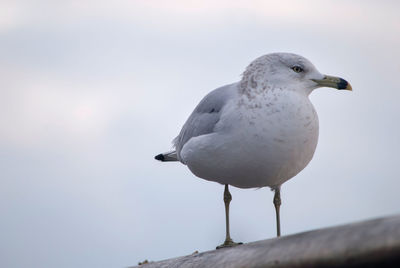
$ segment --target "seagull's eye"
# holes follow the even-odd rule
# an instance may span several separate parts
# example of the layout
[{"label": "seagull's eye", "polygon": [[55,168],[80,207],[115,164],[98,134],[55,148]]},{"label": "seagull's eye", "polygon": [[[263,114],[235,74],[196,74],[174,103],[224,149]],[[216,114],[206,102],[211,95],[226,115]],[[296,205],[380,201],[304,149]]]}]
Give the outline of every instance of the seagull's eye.
[{"label": "seagull's eye", "polygon": [[298,73],[303,72],[303,69],[299,66],[294,66],[291,68],[294,72]]}]

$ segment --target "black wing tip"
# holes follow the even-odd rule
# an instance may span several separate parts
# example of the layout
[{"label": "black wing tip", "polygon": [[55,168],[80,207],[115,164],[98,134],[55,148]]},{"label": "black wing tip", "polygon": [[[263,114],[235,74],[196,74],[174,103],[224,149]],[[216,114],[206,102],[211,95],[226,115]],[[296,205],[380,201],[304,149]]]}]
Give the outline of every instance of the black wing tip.
[{"label": "black wing tip", "polygon": [[162,161],[165,161],[165,158],[163,154],[159,154],[154,157],[156,160]]}]

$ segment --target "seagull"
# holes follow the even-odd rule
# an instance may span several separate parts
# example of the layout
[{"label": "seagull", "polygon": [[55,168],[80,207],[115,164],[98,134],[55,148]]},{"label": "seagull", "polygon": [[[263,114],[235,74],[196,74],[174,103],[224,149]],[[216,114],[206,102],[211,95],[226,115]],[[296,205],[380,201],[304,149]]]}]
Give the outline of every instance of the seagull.
[{"label": "seagull", "polygon": [[318,116],[309,98],[310,93],[316,88],[329,87],[341,90],[352,90],[351,85],[343,78],[321,74],[311,62],[302,56],[290,53],[271,53],[255,59],[245,70],[240,81],[220,87],[212,91],[203,98],[186,121],[177,137],[173,140],[174,150],[156,155],[155,159],[165,162],[178,161],[187,166],[193,174],[200,178],[224,185],[223,199],[225,204],[226,234],[224,243],[216,248],[230,247],[240,244],[233,241],[230,235],[229,224],[229,205],[232,199],[229,189],[229,185],[240,188],[253,188],[270,187],[274,192],[273,204],[275,208],[277,236],[281,235],[280,222],[280,211],[281,201],[280,190],[282,184],[296,175],[311,161],[317,146],[319,129]]}]

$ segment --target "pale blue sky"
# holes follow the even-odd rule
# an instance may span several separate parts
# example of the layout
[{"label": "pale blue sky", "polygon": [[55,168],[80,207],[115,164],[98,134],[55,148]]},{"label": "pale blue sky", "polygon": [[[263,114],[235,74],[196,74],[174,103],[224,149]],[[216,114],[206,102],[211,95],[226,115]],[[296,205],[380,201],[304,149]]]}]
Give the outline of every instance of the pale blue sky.
[{"label": "pale blue sky", "polygon": [[[355,221],[399,213],[400,194],[397,170],[400,145],[400,109],[398,103],[400,96],[400,22],[398,1],[234,1],[141,1],[42,1],[0,1],[0,9],[0,267],[127,267],[145,259],[158,260],[212,249],[224,240],[223,186],[194,177],[186,167],[178,163],[158,163],[153,155],[171,149],[171,142],[194,107],[206,93],[219,86],[237,81],[247,64],[260,55],[280,51],[298,53],[311,60],[321,72],[346,78],[352,85],[354,92],[341,92],[326,88],[317,89],[311,96],[320,118],[319,144],[313,160],[305,170],[282,186],[282,233],[288,234]],[[234,240],[247,242],[269,238],[275,236],[275,221],[272,201],[273,193],[267,189],[247,190],[232,188],[231,233]]]}]

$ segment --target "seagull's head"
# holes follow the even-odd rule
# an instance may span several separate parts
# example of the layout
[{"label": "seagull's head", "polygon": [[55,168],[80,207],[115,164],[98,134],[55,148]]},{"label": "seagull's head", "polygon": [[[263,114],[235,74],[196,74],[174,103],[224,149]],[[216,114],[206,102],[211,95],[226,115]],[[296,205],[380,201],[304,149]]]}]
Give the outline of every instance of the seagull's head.
[{"label": "seagull's head", "polygon": [[331,76],[320,73],[310,61],[303,57],[292,53],[272,53],[260,57],[253,61],[247,68],[243,75],[242,84],[242,88],[253,88],[258,89],[277,88],[300,91],[308,95],[315,89],[321,87],[329,87],[341,90],[352,90],[351,85],[345,80],[339,77]]}]

